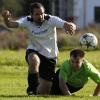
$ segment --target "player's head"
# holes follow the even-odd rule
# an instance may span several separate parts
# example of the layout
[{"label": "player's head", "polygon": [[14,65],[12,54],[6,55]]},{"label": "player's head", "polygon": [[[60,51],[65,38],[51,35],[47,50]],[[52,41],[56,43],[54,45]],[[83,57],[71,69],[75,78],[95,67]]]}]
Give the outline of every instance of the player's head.
[{"label": "player's head", "polygon": [[45,10],[44,6],[40,3],[39,3],[35,2],[37,3],[32,3],[30,7],[30,12],[32,19],[33,17],[34,22],[39,23],[41,24],[44,20]]},{"label": "player's head", "polygon": [[84,58],[85,54],[83,50],[77,49],[75,49],[71,51],[70,54],[70,59],[72,67],[76,70],[80,69],[84,60]]}]

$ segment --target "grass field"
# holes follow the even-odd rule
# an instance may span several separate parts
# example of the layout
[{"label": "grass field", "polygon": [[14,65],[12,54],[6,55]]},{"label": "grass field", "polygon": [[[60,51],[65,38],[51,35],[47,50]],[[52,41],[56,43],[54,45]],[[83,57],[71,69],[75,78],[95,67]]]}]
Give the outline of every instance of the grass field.
[{"label": "grass field", "polygon": [[[88,96],[92,94],[96,85],[93,81],[89,80],[89,81],[85,87],[79,91],[75,93],[77,95],[73,97],[61,96],[35,96],[31,97],[27,96],[26,92],[27,82],[27,65],[24,58],[25,54],[25,50],[16,51],[2,50],[0,52],[0,100],[62,100],[60,99],[67,100],[96,100],[100,100],[100,97],[94,97]],[[100,70],[100,51],[86,51],[86,59],[88,59],[92,64],[96,66],[96,68]],[[69,50],[64,50],[66,51],[62,51],[59,53],[58,62],[57,66],[60,67],[61,63],[67,58],[69,58]]]}]

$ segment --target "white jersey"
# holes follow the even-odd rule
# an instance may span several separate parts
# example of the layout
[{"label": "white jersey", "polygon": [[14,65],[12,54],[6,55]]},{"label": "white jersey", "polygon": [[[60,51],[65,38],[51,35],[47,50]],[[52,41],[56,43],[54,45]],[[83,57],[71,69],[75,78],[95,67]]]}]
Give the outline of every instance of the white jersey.
[{"label": "white jersey", "polygon": [[30,42],[27,48],[28,49],[33,49],[37,51],[44,56],[49,57],[47,58],[52,58],[57,57],[58,51],[57,42],[57,38],[56,27],[59,28],[63,28],[65,21],[55,16],[53,16],[49,15],[42,24],[41,26],[37,26],[33,20],[33,22],[28,20],[28,18],[29,16],[24,17],[16,21],[17,22],[19,23],[19,26],[24,27],[26,27],[27,28],[29,32],[29,36]]}]

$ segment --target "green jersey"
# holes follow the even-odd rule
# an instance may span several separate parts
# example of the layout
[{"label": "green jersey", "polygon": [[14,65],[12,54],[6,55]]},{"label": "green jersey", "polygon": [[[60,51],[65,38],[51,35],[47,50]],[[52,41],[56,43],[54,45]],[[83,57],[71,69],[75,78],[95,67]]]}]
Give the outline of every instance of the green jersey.
[{"label": "green jersey", "polygon": [[68,61],[65,61],[62,65],[60,69],[59,76],[64,80],[70,85],[74,87],[83,87],[87,82],[89,77],[97,83],[100,83],[100,74],[98,70],[91,64],[87,61],[84,61],[80,69],[76,71],[72,68],[70,61],[71,60],[66,60]]}]

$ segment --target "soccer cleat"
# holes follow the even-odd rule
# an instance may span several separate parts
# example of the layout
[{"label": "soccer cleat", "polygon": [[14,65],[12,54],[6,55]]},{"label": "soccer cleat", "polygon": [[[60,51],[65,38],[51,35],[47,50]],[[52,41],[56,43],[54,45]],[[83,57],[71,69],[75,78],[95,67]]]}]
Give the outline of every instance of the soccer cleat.
[{"label": "soccer cleat", "polygon": [[29,91],[26,93],[30,96],[34,96],[35,94],[34,95],[33,91]]},{"label": "soccer cleat", "polygon": [[28,83],[27,94],[30,95],[36,95],[37,93],[38,80],[38,73],[34,73],[32,74],[33,73],[28,73]]},{"label": "soccer cleat", "polygon": [[27,93],[29,96],[36,95],[36,92],[32,90],[32,89],[28,87],[27,89]]}]

